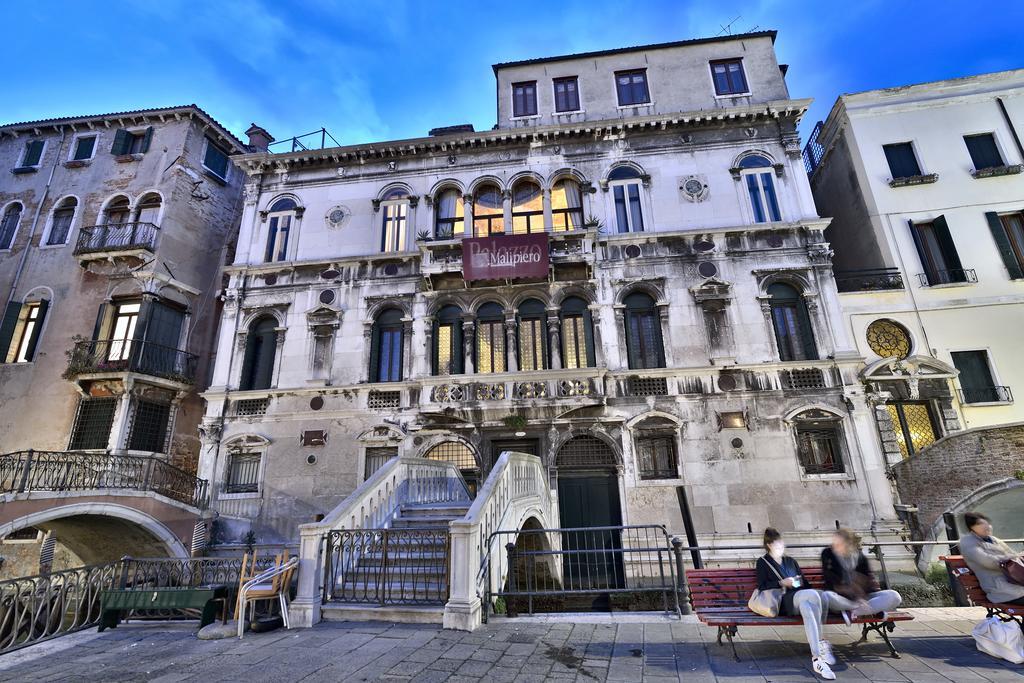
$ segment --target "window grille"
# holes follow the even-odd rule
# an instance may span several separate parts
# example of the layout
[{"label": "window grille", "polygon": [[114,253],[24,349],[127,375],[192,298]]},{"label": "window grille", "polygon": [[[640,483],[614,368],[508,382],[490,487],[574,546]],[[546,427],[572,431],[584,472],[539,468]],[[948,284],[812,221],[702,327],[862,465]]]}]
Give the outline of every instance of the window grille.
[{"label": "window grille", "polygon": [[229,454],[228,471],[224,488],[225,493],[254,493],[259,491],[259,472],[262,457],[261,453],[244,451]]},{"label": "window grille", "polygon": [[169,433],[171,410],[170,404],[141,400],[136,400],[128,440],[128,449],[161,453],[165,452]]},{"label": "window grille", "polygon": [[370,409],[380,409],[399,408],[401,403],[401,392],[397,391],[370,391],[368,397],[368,402],[367,407]]},{"label": "window grille", "polygon": [[617,459],[611,447],[603,441],[595,437],[587,435],[573,437],[560,448],[556,458],[556,463],[559,468],[571,469],[576,468],[585,469],[617,467]]},{"label": "window grille", "polygon": [[464,443],[457,441],[449,441],[437,444],[428,451],[425,456],[427,459],[451,463],[461,470],[475,470],[480,469],[471,449]]},{"label": "window grille", "polygon": [[926,402],[896,402],[885,405],[892,421],[898,446],[903,457],[907,458],[917,454],[922,449],[934,443],[938,437],[931,411]]},{"label": "window grille", "polygon": [[639,397],[646,396],[660,396],[668,394],[667,382],[666,378],[654,377],[630,377],[627,382],[627,391],[629,396]]},{"label": "window grille", "polygon": [[266,414],[269,403],[269,398],[261,398],[259,399],[246,399],[235,401],[235,412],[237,416],[245,417],[258,416],[262,416]]},{"label": "window grille", "polygon": [[798,457],[805,474],[811,475],[830,474],[841,474],[845,472],[845,467],[841,453],[839,428],[834,425],[818,423],[811,423],[797,427]]},{"label": "window grille", "polygon": [[3,538],[4,541],[37,541],[39,534],[39,530],[34,527],[30,526],[12,532]]},{"label": "window grille", "polygon": [[103,449],[107,448],[111,429],[118,398],[91,398],[80,401],[71,440],[69,447],[72,450]]},{"label": "window grille", "polygon": [[367,447],[365,457],[364,479],[368,479],[387,462],[398,455],[398,447]]},{"label": "window grille", "polygon": [[804,369],[783,371],[782,375],[784,383],[784,387],[788,389],[805,389],[826,388],[826,384],[823,372],[819,369],[813,368],[808,369]]},{"label": "window grille", "polygon": [[636,439],[640,473],[640,479],[669,479],[679,477],[678,473],[675,441],[672,436],[650,436]]}]

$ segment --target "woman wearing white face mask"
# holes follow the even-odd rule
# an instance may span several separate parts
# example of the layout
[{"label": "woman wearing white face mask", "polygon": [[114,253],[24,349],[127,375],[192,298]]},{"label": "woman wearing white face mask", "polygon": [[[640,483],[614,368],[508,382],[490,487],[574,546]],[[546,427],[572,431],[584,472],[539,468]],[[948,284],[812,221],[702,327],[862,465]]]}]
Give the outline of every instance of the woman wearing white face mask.
[{"label": "woman wearing white face mask", "polygon": [[762,591],[781,588],[785,590],[780,604],[779,615],[801,617],[812,654],[812,667],[815,673],[827,680],[834,680],[835,676],[830,667],[835,661],[830,643],[821,637],[826,615],[828,614],[828,600],[821,592],[809,587],[797,562],[785,554],[785,544],[780,533],[776,529],[768,527],[764,530],[763,543],[766,553],[756,562],[757,570],[758,589]]}]

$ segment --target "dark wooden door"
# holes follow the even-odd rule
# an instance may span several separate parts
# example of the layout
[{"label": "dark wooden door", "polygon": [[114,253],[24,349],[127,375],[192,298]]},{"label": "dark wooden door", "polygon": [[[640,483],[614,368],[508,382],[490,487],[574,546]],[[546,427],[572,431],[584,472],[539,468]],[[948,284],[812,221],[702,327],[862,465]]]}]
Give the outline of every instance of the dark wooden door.
[{"label": "dark wooden door", "polygon": [[[563,564],[566,591],[625,587],[621,551],[621,531],[617,529],[562,531],[562,547],[565,552]],[[562,529],[605,527],[620,527],[622,523],[617,476],[612,470],[574,473],[560,473],[558,482],[560,517]]]}]

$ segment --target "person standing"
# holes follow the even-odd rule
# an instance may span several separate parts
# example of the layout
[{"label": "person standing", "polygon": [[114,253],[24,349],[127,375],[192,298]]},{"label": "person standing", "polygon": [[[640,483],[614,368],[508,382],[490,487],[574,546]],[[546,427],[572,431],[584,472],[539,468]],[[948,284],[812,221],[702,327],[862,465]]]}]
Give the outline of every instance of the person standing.
[{"label": "person standing", "polygon": [[785,554],[785,543],[779,531],[770,527],[764,530],[763,543],[766,553],[756,561],[758,589],[762,591],[776,589],[784,589],[778,614],[802,618],[807,639],[812,655],[812,667],[815,673],[827,680],[835,680],[835,675],[830,667],[836,663],[830,643],[822,637],[822,630],[828,610],[827,598],[819,591],[809,587],[796,560]]},{"label": "person standing", "polygon": [[862,550],[861,537],[849,528],[840,528],[833,533],[831,545],[822,551],[821,558],[824,585],[830,610],[841,613],[848,626],[854,618],[877,614],[895,610],[902,602],[901,594],[893,590],[881,590],[871,570],[867,559]]},{"label": "person standing", "polygon": [[977,577],[980,585],[989,601],[995,603],[1024,605],[1024,585],[1019,585],[1009,581],[1003,573],[1000,562],[1022,558],[1022,553],[1016,553],[1005,543],[992,535],[993,528],[991,522],[985,515],[975,512],[969,512],[964,515],[964,521],[970,532],[959,540],[960,551],[967,565]]}]

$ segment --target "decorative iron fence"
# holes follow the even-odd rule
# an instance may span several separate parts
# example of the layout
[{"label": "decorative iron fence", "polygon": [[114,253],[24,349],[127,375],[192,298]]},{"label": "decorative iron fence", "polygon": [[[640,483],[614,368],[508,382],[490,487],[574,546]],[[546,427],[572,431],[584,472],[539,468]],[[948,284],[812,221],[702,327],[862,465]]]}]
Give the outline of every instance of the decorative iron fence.
[{"label": "decorative iron fence", "polygon": [[134,372],[167,379],[187,384],[195,383],[197,356],[182,350],[142,340],[109,339],[105,340],[83,340],[77,342],[71,352],[68,367],[64,376],[69,379],[81,374],[99,372]]},{"label": "decorative iron fence", "polygon": [[449,532],[442,528],[404,528],[400,529],[346,529],[329,531],[325,537],[326,548],[324,573],[323,600],[352,603],[386,604],[443,604],[448,600]]},{"label": "decorative iron fence", "polygon": [[824,148],[819,139],[823,125],[823,121],[818,121],[813,128],[803,149],[802,154],[806,172],[810,177],[815,172],[821,161],[824,155]]},{"label": "decorative iron fence", "polygon": [[201,509],[206,507],[208,482],[154,457],[116,455],[101,453],[36,451],[28,450],[0,455],[0,493],[22,493],[30,491],[66,491],[120,489],[152,491],[172,499]]},{"label": "decorative iron fence", "polygon": [[531,615],[539,604],[564,609],[567,600],[587,596],[630,594],[632,599],[641,599],[646,594],[659,601],[666,612],[680,613],[674,550],[665,528],[659,525],[542,529],[497,531],[489,537],[498,544],[488,543],[489,551],[486,560],[492,580],[487,587],[487,605],[496,597],[503,598],[511,615],[524,607]]},{"label": "decorative iron fence", "polygon": [[[241,558],[155,559],[124,558],[111,563],[81,567],[39,575],[0,581],[0,654],[8,652],[97,625],[99,621],[102,591],[110,589],[144,589],[225,584],[237,589],[241,564]],[[185,614],[177,610],[132,612],[132,618],[182,618]],[[270,566],[273,558],[266,557],[257,562],[257,570]]]},{"label": "decorative iron fence", "polygon": [[918,279],[921,286],[924,287],[947,284],[962,283],[977,283],[977,279],[976,270],[960,268],[959,269],[937,270],[918,274]]},{"label": "decorative iron fence", "polygon": [[81,228],[74,252],[75,255],[88,253],[142,249],[154,250],[159,232],[158,226],[152,223],[144,222],[132,222],[89,226]]},{"label": "decorative iron fence", "polygon": [[834,273],[838,291],[844,293],[866,291],[893,290],[904,290],[904,281],[899,268],[876,268],[874,269],[846,270],[838,270]]},{"label": "decorative iron fence", "polygon": [[988,386],[984,387],[963,388],[958,390],[958,392],[961,402],[966,404],[979,403],[1012,402],[1013,398],[1012,392],[1009,386]]}]

